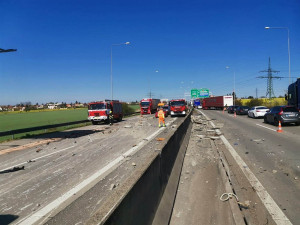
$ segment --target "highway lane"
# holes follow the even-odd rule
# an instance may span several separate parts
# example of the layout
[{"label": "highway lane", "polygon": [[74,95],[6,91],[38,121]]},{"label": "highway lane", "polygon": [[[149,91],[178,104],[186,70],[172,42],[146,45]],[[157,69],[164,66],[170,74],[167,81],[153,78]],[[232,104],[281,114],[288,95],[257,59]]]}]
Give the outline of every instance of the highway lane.
[{"label": "highway lane", "polygon": [[[55,201],[72,189],[76,187],[92,175],[105,168],[120,157],[130,149],[134,149],[147,143],[146,138],[155,133],[164,131],[164,128],[158,129],[157,120],[152,116],[137,117],[133,117],[112,126],[104,125],[89,126],[76,129],[74,135],[68,136],[60,141],[38,146],[20,151],[16,151],[6,154],[0,155],[0,215],[11,215],[19,218],[13,222],[18,223],[29,216],[33,215],[48,206],[51,202]],[[25,166],[25,170],[13,171],[8,170],[16,166]],[[123,181],[126,174],[126,170],[124,173],[119,175],[119,182]],[[106,173],[102,173],[94,182],[94,183],[105,177]],[[165,122],[171,122],[177,119],[168,117]],[[86,184],[85,192],[94,184]],[[88,130],[97,132],[85,132]],[[121,160],[118,165],[123,162]]]},{"label": "highway lane", "polygon": [[276,133],[277,127],[272,125],[263,123],[263,119],[253,119],[246,116],[238,116],[234,119],[233,115],[226,112],[211,110],[203,110],[204,113],[213,120],[215,124],[223,124],[221,131],[230,143],[235,149],[266,189],[293,224],[297,224],[300,220],[300,216],[298,212],[300,211],[300,185],[299,181],[300,175],[300,127],[292,125],[288,126],[283,126],[283,133]]}]

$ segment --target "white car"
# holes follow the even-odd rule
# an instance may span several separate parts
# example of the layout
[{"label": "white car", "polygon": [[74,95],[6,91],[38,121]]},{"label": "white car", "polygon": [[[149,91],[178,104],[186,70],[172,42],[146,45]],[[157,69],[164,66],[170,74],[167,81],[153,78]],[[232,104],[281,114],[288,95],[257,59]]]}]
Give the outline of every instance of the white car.
[{"label": "white car", "polygon": [[256,118],[261,117],[262,117],[266,114],[269,109],[270,108],[268,108],[264,106],[254,106],[256,107],[252,107],[249,111],[248,109],[248,117]]}]

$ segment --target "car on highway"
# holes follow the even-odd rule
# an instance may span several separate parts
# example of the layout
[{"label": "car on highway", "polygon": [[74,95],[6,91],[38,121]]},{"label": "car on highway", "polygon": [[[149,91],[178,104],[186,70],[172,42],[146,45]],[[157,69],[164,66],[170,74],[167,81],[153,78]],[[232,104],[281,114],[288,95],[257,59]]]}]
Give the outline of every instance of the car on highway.
[{"label": "car on highway", "polygon": [[264,116],[267,112],[269,109],[268,107],[264,106],[256,106],[252,107],[252,108],[248,110],[248,117],[256,118],[263,117],[264,117]]},{"label": "car on highway", "polygon": [[239,115],[248,115],[248,110],[251,108],[247,106],[239,106],[236,110],[236,114]]},{"label": "car on highway", "polygon": [[300,113],[296,107],[292,106],[276,106],[272,108],[264,115],[264,122],[267,123],[271,123],[277,126],[278,126],[280,120],[281,124],[284,124],[295,123],[296,125],[300,125]]},{"label": "car on highway", "polygon": [[227,110],[229,114],[230,113],[233,114],[239,106],[229,106]]}]

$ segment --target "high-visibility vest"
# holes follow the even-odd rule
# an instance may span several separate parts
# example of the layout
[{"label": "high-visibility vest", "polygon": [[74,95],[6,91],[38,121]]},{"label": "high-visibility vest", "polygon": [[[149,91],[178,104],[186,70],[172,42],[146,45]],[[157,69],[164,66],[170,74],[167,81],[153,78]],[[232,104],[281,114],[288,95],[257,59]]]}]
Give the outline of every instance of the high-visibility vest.
[{"label": "high-visibility vest", "polygon": [[158,117],[163,118],[164,118],[164,114],[163,110],[160,110],[158,113]]}]

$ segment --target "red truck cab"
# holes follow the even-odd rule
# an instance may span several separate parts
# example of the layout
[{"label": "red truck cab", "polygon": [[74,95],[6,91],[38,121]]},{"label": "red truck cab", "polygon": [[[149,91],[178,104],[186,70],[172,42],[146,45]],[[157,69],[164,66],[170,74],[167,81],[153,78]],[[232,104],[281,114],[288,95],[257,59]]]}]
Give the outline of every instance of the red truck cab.
[{"label": "red truck cab", "polygon": [[172,100],[169,102],[170,106],[170,113],[171,117],[177,115],[181,115],[185,116],[187,113],[188,107],[187,109],[187,104],[185,100],[186,99],[174,99],[176,100]]},{"label": "red truck cab", "polygon": [[142,99],[140,102],[140,108],[142,116],[144,114],[151,114],[156,112],[157,110],[158,105],[160,101],[161,100],[157,99],[148,98],[146,99]]},{"label": "red truck cab", "polygon": [[123,117],[123,115],[122,104],[117,100],[112,100],[114,101],[109,100],[105,100],[105,101],[92,102],[88,104],[88,120],[89,120],[94,124],[96,124],[102,121],[108,122],[110,111],[112,111],[113,117],[115,119],[119,121],[121,121]]}]

